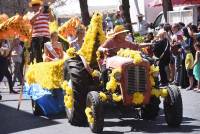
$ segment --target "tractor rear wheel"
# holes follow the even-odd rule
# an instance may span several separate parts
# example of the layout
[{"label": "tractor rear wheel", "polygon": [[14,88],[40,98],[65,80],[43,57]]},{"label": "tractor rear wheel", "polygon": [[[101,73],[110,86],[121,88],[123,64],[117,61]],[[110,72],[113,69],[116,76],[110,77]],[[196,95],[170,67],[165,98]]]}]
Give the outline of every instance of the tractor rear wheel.
[{"label": "tractor rear wheel", "polygon": [[102,132],[104,123],[104,117],[102,103],[99,97],[99,96],[98,92],[94,91],[92,91],[88,93],[87,98],[86,104],[87,106],[88,107],[92,109],[92,117],[94,118],[94,122],[92,123],[91,123],[88,121],[90,129],[91,129],[93,133],[98,133]]},{"label": "tractor rear wheel", "polygon": [[180,91],[177,86],[172,86],[172,85],[168,87],[168,91],[169,95],[164,99],[164,107],[165,119],[168,125],[168,126],[172,127],[176,127],[180,126],[180,125],[182,121],[183,114],[183,110],[182,99]]},{"label": "tractor rear wheel", "polygon": [[142,108],[142,113],[141,114],[142,118],[148,120],[152,120],[156,118],[158,116],[160,108],[159,109],[160,99],[157,97],[153,96],[152,98],[151,96],[150,103],[146,105]]},{"label": "tractor rear wheel", "polygon": [[69,59],[65,61],[64,74],[65,81],[66,80],[70,80],[73,91],[73,97],[74,101],[73,104],[72,109],[70,109],[66,108],[66,112],[67,114],[68,120],[72,125],[81,126],[85,125],[87,123],[86,118],[85,112],[84,112],[86,105],[86,101],[87,93],[89,92],[89,88],[88,87],[91,83],[92,82],[92,78],[85,68],[83,63],[80,57],[78,55],[77,57]]}]

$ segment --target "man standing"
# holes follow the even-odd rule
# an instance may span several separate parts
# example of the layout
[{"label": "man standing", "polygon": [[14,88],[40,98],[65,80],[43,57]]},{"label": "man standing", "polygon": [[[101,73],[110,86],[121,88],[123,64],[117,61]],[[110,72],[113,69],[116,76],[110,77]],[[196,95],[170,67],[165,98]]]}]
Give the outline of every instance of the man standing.
[{"label": "man standing", "polygon": [[33,12],[30,18],[30,21],[32,25],[32,35],[31,52],[31,61],[32,63],[35,58],[36,60],[36,62],[41,62],[43,61],[42,56],[42,52],[44,48],[44,43],[50,40],[49,23],[49,21],[53,21],[54,20],[54,16],[48,5],[49,4],[44,4],[44,6],[43,7],[43,2],[40,0],[32,0],[29,4],[32,8]]},{"label": "man standing", "polygon": [[138,31],[140,34],[141,35],[146,35],[148,32],[148,28],[151,26],[144,20],[143,19],[144,16],[142,14],[138,14],[140,15],[137,15],[138,19]]}]

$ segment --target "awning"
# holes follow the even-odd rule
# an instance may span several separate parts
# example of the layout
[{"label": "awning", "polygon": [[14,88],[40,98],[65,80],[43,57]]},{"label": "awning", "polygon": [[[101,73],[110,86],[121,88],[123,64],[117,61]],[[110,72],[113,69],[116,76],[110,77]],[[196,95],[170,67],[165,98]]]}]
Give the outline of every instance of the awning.
[{"label": "awning", "polygon": [[[200,4],[200,0],[172,0],[173,5],[177,5],[190,4]],[[149,7],[153,7],[162,6],[162,0],[154,0],[148,4]]]}]

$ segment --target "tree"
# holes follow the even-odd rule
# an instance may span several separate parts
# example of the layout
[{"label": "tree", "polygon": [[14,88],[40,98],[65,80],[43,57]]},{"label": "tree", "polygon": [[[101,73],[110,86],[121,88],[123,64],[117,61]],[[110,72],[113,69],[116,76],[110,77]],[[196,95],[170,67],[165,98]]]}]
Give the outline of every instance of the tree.
[{"label": "tree", "polygon": [[89,25],[90,21],[90,18],[88,9],[88,5],[87,0],[79,0],[79,1],[81,12],[82,21],[85,26]]},{"label": "tree", "polygon": [[122,11],[124,16],[125,22],[125,24],[127,28],[131,33],[133,39],[133,33],[131,20],[130,15],[130,7],[129,0],[122,0],[122,8],[123,10]]},{"label": "tree", "polygon": [[162,0],[163,11],[166,23],[167,21],[167,11],[173,11],[173,7],[172,2],[171,0]]}]

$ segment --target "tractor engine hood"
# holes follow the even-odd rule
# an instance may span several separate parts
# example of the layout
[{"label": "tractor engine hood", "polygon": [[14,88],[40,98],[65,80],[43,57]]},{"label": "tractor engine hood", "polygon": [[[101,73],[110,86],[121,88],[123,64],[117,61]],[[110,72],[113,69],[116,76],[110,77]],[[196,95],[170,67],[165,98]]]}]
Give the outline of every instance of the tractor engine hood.
[{"label": "tractor engine hood", "polygon": [[133,59],[119,56],[112,56],[114,57],[107,58],[106,64],[106,68],[121,68],[123,65],[128,64],[133,64]]}]

